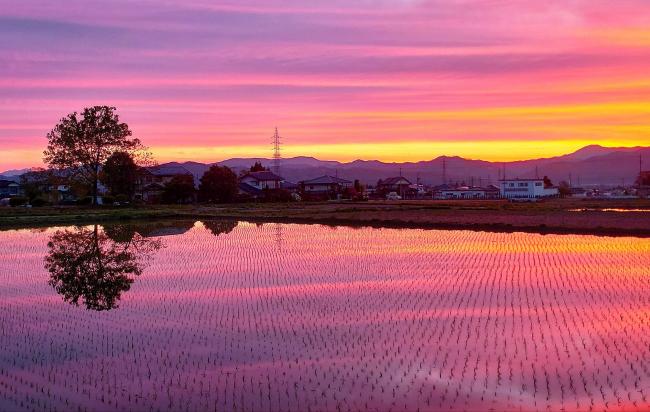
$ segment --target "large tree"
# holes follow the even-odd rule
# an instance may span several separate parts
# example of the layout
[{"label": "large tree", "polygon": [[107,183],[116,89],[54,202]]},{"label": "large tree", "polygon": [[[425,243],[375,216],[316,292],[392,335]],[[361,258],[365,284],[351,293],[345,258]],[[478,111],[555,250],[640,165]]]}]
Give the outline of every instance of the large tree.
[{"label": "large tree", "polygon": [[90,186],[94,205],[97,201],[97,192],[100,170],[103,164],[113,153],[120,151],[133,154],[144,150],[138,138],[132,138],[132,133],[127,124],[120,122],[119,117],[115,112],[116,108],[107,106],[94,106],[89,108],[85,108],[81,116],[76,112],[72,113],[65,117],[47,134],[48,142],[47,148],[44,152],[44,161],[52,168],[69,171],[74,179],[78,179]]},{"label": "large tree", "polygon": [[109,156],[104,164],[100,174],[100,180],[109,190],[112,196],[125,195],[131,200],[135,192],[137,177],[139,169],[134,160],[132,155],[127,152],[119,151]]},{"label": "large tree", "polygon": [[193,201],[195,193],[194,179],[192,175],[175,175],[170,181],[165,184],[162,199],[164,203],[185,203]]},{"label": "large tree", "polygon": [[208,169],[200,179],[199,194],[199,200],[204,202],[221,203],[231,202],[237,194],[238,190],[238,180],[236,175],[229,167],[214,165]]},{"label": "large tree", "polygon": [[261,162],[257,161],[256,161],[253,166],[250,167],[249,171],[252,172],[257,172],[269,170],[263,166]]}]

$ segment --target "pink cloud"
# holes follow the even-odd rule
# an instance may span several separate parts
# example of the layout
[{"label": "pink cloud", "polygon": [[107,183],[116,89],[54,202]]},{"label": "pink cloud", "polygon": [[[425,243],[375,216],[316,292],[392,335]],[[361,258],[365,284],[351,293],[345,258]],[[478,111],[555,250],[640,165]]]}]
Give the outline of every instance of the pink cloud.
[{"label": "pink cloud", "polygon": [[[613,102],[628,104],[647,102],[650,63],[649,42],[639,37],[650,23],[650,5],[640,0],[607,0],[491,2],[455,0],[327,2],[281,1],[189,1],[115,0],[107,2],[72,0],[65,9],[45,0],[27,0],[19,3],[0,0],[0,129],[0,144],[4,150],[33,150],[34,155],[22,159],[0,160],[0,169],[30,164],[41,154],[45,133],[66,113],[94,104],[116,104],[135,132],[151,147],[162,149],[181,140],[188,146],[266,145],[268,130],[277,124],[288,131],[289,142],[298,145],[331,142],[439,141],[443,140],[538,139],[561,140],[576,132],[574,127],[561,132],[565,119],[551,116],[544,121],[555,128],[548,131],[533,121],[527,126],[485,122],[471,109],[580,105]],[[610,119],[594,116],[583,130],[638,123],[638,112]],[[444,122],[418,118],[413,113],[434,111],[465,113],[455,121]],[[624,144],[632,142],[617,131],[593,134],[594,143],[618,138]]]}]

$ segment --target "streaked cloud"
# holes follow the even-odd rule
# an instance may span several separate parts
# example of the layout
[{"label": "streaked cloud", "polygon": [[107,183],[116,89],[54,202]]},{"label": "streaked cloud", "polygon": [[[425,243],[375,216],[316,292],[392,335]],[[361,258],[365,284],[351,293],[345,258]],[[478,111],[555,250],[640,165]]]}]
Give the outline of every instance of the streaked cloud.
[{"label": "streaked cloud", "polygon": [[17,155],[0,159],[0,169],[30,165],[39,158],[47,131],[66,113],[94,104],[115,104],[134,130],[164,162],[180,155],[180,142],[196,160],[220,160],[230,153],[264,155],[272,128],[277,125],[285,136],[288,153],[344,159],[352,152],[365,159],[428,159],[444,153],[498,159],[503,151],[523,157],[554,155],[574,149],[577,142],[619,145],[635,145],[650,142],[650,131],[646,123],[650,101],[650,4],[642,0],[504,1],[450,0],[370,0],[348,1],[248,0],[244,1],[170,0],[69,0],[64,4],[43,0],[0,0],[0,143],[3,152]]}]

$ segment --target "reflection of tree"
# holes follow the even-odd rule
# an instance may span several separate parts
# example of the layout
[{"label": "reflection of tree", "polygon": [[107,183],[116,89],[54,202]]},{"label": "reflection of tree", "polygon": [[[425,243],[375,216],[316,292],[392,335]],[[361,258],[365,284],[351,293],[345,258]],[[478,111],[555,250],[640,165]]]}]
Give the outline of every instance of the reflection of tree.
[{"label": "reflection of tree", "polygon": [[104,231],[111,240],[122,243],[131,241],[137,233],[144,238],[179,235],[185,233],[193,227],[195,221],[189,220],[166,220],[141,223],[136,223],[132,222],[116,224],[108,224],[104,226]]},{"label": "reflection of tree", "polygon": [[140,276],[145,266],[145,261],[153,252],[161,247],[160,241],[146,239],[136,233],[127,241],[112,240],[96,225],[91,229],[84,227],[56,231],[50,238],[48,245],[49,251],[45,259],[45,267],[50,273],[49,284],[68,302],[78,306],[81,299],[88,309],[100,311],[116,308],[122,292],[129,290],[135,276]]},{"label": "reflection of tree", "polygon": [[239,222],[232,220],[214,220],[210,221],[204,221],[203,224],[214,236],[218,236],[221,234],[225,234],[229,233],[234,230],[237,226]]}]

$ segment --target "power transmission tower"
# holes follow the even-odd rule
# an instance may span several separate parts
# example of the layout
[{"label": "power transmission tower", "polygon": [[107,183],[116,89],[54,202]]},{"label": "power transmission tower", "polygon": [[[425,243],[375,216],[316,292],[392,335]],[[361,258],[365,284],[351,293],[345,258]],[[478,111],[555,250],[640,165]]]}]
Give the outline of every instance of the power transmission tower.
[{"label": "power transmission tower", "polygon": [[277,127],[276,126],[275,132],[272,138],[273,140],[273,170],[276,175],[280,176],[281,154],[281,138],[279,135]]}]

